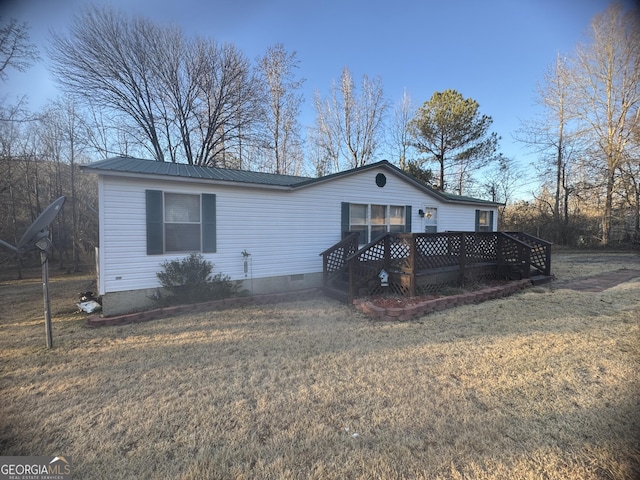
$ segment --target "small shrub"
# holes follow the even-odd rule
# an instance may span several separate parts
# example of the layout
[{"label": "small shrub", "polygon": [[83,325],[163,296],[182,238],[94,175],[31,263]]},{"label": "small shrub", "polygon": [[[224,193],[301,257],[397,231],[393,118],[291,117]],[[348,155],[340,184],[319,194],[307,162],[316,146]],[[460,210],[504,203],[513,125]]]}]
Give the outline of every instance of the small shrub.
[{"label": "small shrub", "polygon": [[205,259],[201,254],[193,253],[181,260],[166,261],[161,264],[163,271],[157,273],[157,276],[165,290],[169,292],[169,296],[159,296],[158,302],[166,305],[175,304],[185,304],[196,303],[227,298],[238,295],[241,283],[232,281],[229,277],[220,273],[212,276],[213,264]]}]

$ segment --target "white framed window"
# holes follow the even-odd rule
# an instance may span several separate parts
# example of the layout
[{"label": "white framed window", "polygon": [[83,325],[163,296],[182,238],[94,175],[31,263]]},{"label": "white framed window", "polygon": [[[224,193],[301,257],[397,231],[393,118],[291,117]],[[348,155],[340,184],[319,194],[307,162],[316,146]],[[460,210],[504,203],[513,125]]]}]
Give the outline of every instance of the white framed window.
[{"label": "white framed window", "polygon": [[489,232],[493,231],[493,210],[476,210],[476,232]]},{"label": "white framed window", "polygon": [[395,232],[399,233],[409,231],[407,227],[407,213],[410,207],[394,205],[366,204],[357,204],[353,203],[348,205],[348,231],[352,232],[356,232],[360,233],[359,244],[366,244],[373,240],[388,232]]},{"label": "white framed window", "polygon": [[167,253],[183,253],[191,252],[212,253],[216,252],[216,195],[208,193],[196,194],[190,194],[167,192],[159,190],[146,190],[146,221],[147,255],[157,255]]},{"label": "white framed window", "polygon": [[197,252],[201,251],[201,213],[200,206],[201,204],[200,195],[172,193],[164,192],[164,220],[165,252]]}]

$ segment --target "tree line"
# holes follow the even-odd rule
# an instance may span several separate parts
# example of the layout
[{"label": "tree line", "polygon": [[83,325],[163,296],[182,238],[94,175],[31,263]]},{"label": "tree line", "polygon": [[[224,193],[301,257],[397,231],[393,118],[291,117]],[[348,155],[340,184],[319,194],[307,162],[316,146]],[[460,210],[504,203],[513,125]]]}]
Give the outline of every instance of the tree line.
[{"label": "tree line", "polygon": [[[559,55],[546,73],[537,93],[537,100],[543,109],[543,116],[525,123],[519,137],[535,151],[539,160],[535,166],[544,183],[531,206],[539,211],[538,217],[547,222],[550,238],[562,244],[596,241],[603,245],[622,240],[640,241],[640,24],[637,10],[625,11],[621,4],[614,4],[593,20],[588,42],[578,45],[573,54]],[[520,216],[530,205],[521,203],[516,206]]]},{"label": "tree line", "polygon": [[[500,152],[500,138],[491,129],[493,119],[480,111],[479,103],[452,89],[435,93],[417,108],[406,91],[395,105],[386,98],[381,79],[364,75],[358,83],[346,66],[324,96],[317,89],[314,96],[315,123],[304,135],[299,122],[304,81],[296,54],[277,43],[252,61],[232,44],[221,44],[209,38],[189,37],[179,28],[158,25],[141,16],[132,17],[110,7],[87,7],[77,14],[68,31],[53,33],[47,49],[50,67],[61,91],[60,98],[37,113],[26,108],[26,97],[10,104],[5,97],[0,104],[0,197],[3,207],[0,222],[0,239],[13,240],[57,194],[70,197],[58,230],[62,255],[76,270],[82,257],[97,244],[96,188],[93,180],[77,175],[77,165],[119,154],[202,166],[256,170],[284,174],[323,175],[361,166],[384,157],[435,188],[502,202],[501,228],[527,231],[562,244],[608,244],[623,240],[638,241],[640,234],[640,46],[637,11],[614,4],[592,21],[590,38],[571,54],[559,55],[540,83],[536,98],[544,114],[523,124],[517,136],[533,150],[537,161],[523,169]],[[39,53],[28,38],[28,25],[5,19],[0,27],[0,81],[5,81],[11,69],[24,70],[39,59]],[[543,185],[528,202],[513,198],[518,179],[539,178]]]}]

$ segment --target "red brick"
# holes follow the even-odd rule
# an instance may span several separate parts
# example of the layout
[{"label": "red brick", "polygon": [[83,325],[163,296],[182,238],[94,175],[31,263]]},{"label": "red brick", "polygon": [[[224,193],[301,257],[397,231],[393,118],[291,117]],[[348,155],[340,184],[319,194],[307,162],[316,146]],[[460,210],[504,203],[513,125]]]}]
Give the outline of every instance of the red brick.
[{"label": "red brick", "polygon": [[398,317],[404,313],[404,308],[399,308],[391,307],[386,309],[386,315],[392,317]]}]

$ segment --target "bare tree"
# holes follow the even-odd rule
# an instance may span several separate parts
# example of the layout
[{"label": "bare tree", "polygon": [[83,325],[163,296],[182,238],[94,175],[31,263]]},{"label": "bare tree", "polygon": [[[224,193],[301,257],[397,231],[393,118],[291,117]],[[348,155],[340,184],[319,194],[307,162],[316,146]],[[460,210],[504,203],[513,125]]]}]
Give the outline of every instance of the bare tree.
[{"label": "bare tree", "polygon": [[494,202],[502,203],[503,205],[499,207],[500,213],[499,220],[502,219],[506,205],[512,201],[516,186],[520,173],[515,165],[513,159],[500,155],[495,163],[494,162],[485,174],[478,193],[480,197],[487,198]]},{"label": "bare tree", "polygon": [[233,45],[219,45],[204,39],[187,40],[178,28],[157,26],[143,17],[129,18],[115,9],[90,7],[75,17],[68,36],[54,34],[49,52],[53,65],[52,72],[66,93],[91,102],[94,106],[126,120],[128,136],[145,148],[158,161],[184,162],[199,165],[215,165],[227,163],[227,156],[242,140],[251,130],[250,126],[256,119],[255,83],[247,60]]},{"label": "bare tree", "polygon": [[398,165],[402,170],[406,170],[409,160],[408,156],[413,147],[413,144],[410,133],[410,123],[415,113],[412,104],[411,96],[405,90],[399,103],[396,104],[393,111],[393,120],[390,131],[392,155],[398,159]]},{"label": "bare tree", "polygon": [[579,46],[571,70],[572,97],[570,103],[581,127],[580,132],[592,146],[592,157],[600,167],[605,198],[602,213],[601,244],[609,244],[617,177],[625,159],[625,152],[631,143],[633,132],[640,121],[640,26],[637,9],[625,12],[621,4],[613,4],[602,14],[597,16],[592,22],[590,43]]},{"label": "bare tree", "polygon": [[624,202],[628,207],[631,213],[633,220],[633,242],[640,242],[640,123],[634,127],[634,131],[632,137],[632,143],[625,153],[625,158],[621,170],[621,174]]},{"label": "bare tree", "polygon": [[542,115],[538,120],[525,123],[518,133],[518,139],[528,145],[537,154],[540,162],[535,166],[541,170],[542,179],[548,181],[555,193],[552,214],[555,231],[554,240],[559,243],[566,244],[568,240],[566,236],[569,219],[569,197],[574,188],[571,184],[576,182],[570,178],[572,169],[571,158],[576,156],[575,152],[579,144],[570,107],[571,84],[566,58],[558,54],[555,64],[548,69],[544,76],[544,82],[537,89],[536,102],[543,107]]},{"label": "bare tree", "polygon": [[258,59],[257,68],[262,78],[265,91],[265,102],[264,120],[266,132],[265,139],[265,145],[273,157],[270,162],[269,170],[279,174],[293,174],[298,171],[301,162],[300,149],[301,141],[299,130],[298,118],[303,98],[299,91],[304,83],[304,79],[296,78],[295,71],[299,65],[295,52],[287,53],[282,44],[276,44],[268,49],[264,56]]},{"label": "bare tree", "polygon": [[7,68],[13,68],[22,72],[39,59],[39,57],[36,46],[29,41],[28,27],[25,22],[20,23],[15,19],[4,20],[0,16],[0,80],[6,81],[7,77]]},{"label": "bare tree", "polygon": [[341,157],[340,138],[341,140],[339,113],[334,111],[337,106],[334,102],[324,100],[316,89],[314,97],[314,104],[316,111],[316,126],[311,130],[310,138],[315,146],[315,155],[316,159],[314,162],[318,175],[322,175],[340,171],[341,167],[340,163]]},{"label": "bare tree", "polygon": [[346,167],[350,168],[359,167],[367,164],[373,157],[379,145],[382,125],[385,112],[388,107],[383,91],[382,84],[379,78],[372,80],[363,74],[361,95],[357,94],[355,84],[349,69],[344,67],[339,84],[333,83],[330,100],[323,100],[317,93],[315,101],[317,116],[316,124],[318,139],[321,143],[321,148],[332,158],[336,171],[341,169],[343,161]]},{"label": "bare tree", "polygon": [[[53,103],[42,118],[39,130],[45,150],[44,155],[55,169],[58,180],[55,196],[65,194],[69,197],[66,203],[66,207],[61,214],[63,219],[63,227],[67,223],[65,217],[69,211],[71,217],[70,234],[71,271],[75,272],[79,271],[80,257],[80,239],[78,195],[77,188],[77,166],[87,145],[85,122],[73,98],[67,97]],[[66,237],[66,232],[61,233]]]}]

